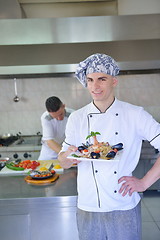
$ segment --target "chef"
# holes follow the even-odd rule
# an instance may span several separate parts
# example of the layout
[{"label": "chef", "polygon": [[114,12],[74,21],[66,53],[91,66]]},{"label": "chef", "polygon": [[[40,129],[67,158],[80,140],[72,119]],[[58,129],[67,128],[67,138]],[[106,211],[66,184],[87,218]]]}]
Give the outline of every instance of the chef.
[{"label": "chef", "polygon": [[61,148],[61,145],[65,138],[65,129],[68,118],[70,114],[73,110],[71,109],[65,108],[65,106],[59,98],[55,96],[52,96],[47,99],[45,103],[47,111],[44,112],[41,117],[42,133],[42,146],[39,158],[38,160],[47,160],[56,159],[59,152]]},{"label": "chef", "polygon": [[[114,90],[118,83],[116,76],[119,72],[119,67],[113,58],[104,54],[95,54],[90,56],[79,64],[76,70],[76,78],[87,88],[93,99],[93,101],[84,107],[76,111],[70,115],[66,128],[66,138],[59,156],[60,163],[63,168],[70,168],[75,161],[78,165],[78,174],[77,178],[78,188],[78,198],[77,223],[80,240],[125,240],[141,240],[141,212],[140,197],[138,193],[144,191],[160,178],[160,156],[154,165],[142,179],[137,179],[131,175],[138,163],[142,144],[142,140],[148,140],[155,148],[160,150],[160,124],[154,120],[152,116],[141,107],[137,106],[118,100],[114,94]],[[101,133],[97,136],[98,142],[109,142],[110,146],[122,142],[124,148],[117,156],[119,161],[83,161],[67,158],[71,153],[77,150],[77,147],[86,142],[86,138],[92,131]]]}]

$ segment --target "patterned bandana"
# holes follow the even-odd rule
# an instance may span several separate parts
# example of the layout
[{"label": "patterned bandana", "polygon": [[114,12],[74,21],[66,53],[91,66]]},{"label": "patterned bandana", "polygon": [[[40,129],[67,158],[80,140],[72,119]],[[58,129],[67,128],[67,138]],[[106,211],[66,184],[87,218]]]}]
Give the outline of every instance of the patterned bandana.
[{"label": "patterned bandana", "polygon": [[75,73],[76,77],[81,83],[84,87],[87,87],[86,75],[90,73],[99,72],[111,75],[111,76],[115,76],[118,75],[119,71],[119,68],[117,64],[113,58],[107,55],[98,53],[93,55],[92,55],[85,59],[84,61],[80,62],[77,68]]}]

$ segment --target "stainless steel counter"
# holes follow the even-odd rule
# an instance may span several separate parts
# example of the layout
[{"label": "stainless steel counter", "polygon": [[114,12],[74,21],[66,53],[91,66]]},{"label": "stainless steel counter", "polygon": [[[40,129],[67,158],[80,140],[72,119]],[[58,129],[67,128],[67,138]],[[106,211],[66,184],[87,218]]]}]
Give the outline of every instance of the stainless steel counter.
[{"label": "stainless steel counter", "polygon": [[33,240],[37,239],[40,240],[44,239],[51,240],[55,239],[64,240],[78,240],[78,235],[76,223],[77,188],[76,180],[77,168],[72,168],[64,171],[64,173],[60,175],[58,180],[51,184],[41,186],[28,184],[24,180],[24,176],[0,176],[0,228],[1,238],[4,240]]},{"label": "stainless steel counter", "polygon": [[5,199],[9,199],[20,198],[24,198],[28,199],[31,198],[44,197],[42,198],[49,197],[56,197],[73,196],[77,196],[77,186],[76,181],[77,169],[75,168],[70,168],[72,169],[64,170],[64,173],[59,175],[59,179],[52,183],[47,185],[40,185],[42,186],[37,185],[33,185],[29,184],[24,181],[25,176],[14,176],[6,175],[0,176],[0,200]]}]

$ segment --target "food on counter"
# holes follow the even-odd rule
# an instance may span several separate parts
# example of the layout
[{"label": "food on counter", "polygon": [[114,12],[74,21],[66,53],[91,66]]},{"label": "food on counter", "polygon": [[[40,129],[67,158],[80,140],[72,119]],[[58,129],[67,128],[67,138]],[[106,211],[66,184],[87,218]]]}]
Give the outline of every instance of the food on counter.
[{"label": "food on counter", "polygon": [[36,170],[31,171],[29,172],[29,176],[33,178],[34,179],[41,180],[42,179],[46,179],[52,177],[56,172],[53,170],[49,171],[49,170],[42,171]]},{"label": "food on counter", "polygon": [[55,169],[62,169],[62,167],[60,166],[58,161],[56,160],[41,160],[37,161],[40,163],[40,166],[36,169],[41,170],[39,169],[43,167],[48,169],[49,169],[49,168],[53,162],[54,167],[53,165],[54,170]]},{"label": "food on counter", "polygon": [[15,163],[13,162],[9,162],[11,163],[7,163],[6,166],[8,168],[15,171],[24,171],[24,168],[23,167],[15,166]]},{"label": "food on counter", "polygon": [[38,170],[41,171],[46,171],[49,170],[45,167],[42,167]]},{"label": "food on counter", "polygon": [[38,161],[32,160],[24,160],[19,163],[15,165],[18,167],[21,167],[25,169],[32,169],[33,170],[37,168],[40,164]]},{"label": "food on counter", "polygon": [[56,169],[61,169],[62,167],[58,164],[53,167]]},{"label": "food on counter", "polygon": [[117,152],[123,149],[123,143],[119,143],[115,145],[111,146],[108,142],[98,142],[96,135],[100,135],[100,133],[98,132],[91,132],[91,134],[86,137],[86,140],[90,138],[91,137],[93,137],[93,144],[89,144],[88,141],[86,144],[82,144],[82,146],[79,146],[77,152],[70,155],[76,158],[82,158],[97,159],[101,159],[108,160],[113,158],[116,156]]},{"label": "food on counter", "polygon": [[6,164],[6,167],[12,170],[18,171],[22,171],[26,169],[31,169],[33,170],[37,168],[40,164],[38,161],[30,160],[26,160],[18,162],[14,161],[10,162]]}]

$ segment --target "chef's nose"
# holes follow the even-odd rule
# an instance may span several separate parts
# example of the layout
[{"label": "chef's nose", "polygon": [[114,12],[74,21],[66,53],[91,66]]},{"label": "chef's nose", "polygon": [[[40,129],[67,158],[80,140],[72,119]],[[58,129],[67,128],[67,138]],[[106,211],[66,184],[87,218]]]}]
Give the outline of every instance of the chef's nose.
[{"label": "chef's nose", "polygon": [[99,86],[99,82],[98,81],[94,81],[93,84],[94,88],[98,88]]}]

